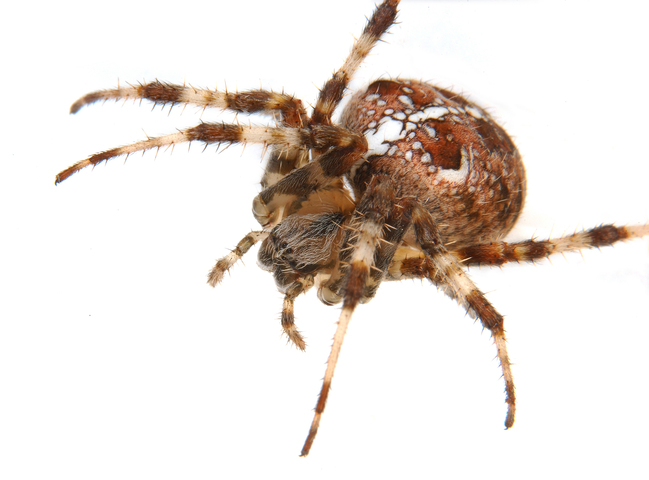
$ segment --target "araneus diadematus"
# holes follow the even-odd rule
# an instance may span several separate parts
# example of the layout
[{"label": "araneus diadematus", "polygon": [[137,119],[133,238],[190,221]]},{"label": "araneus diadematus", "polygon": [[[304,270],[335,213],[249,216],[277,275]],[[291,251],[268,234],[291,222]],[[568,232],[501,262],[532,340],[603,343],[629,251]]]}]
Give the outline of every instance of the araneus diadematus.
[{"label": "araneus diadematus", "polygon": [[460,304],[492,333],[503,373],[508,410],[504,426],[512,427],[515,415],[514,387],[505,339],[503,319],[464,272],[464,265],[499,265],[513,261],[533,261],[553,254],[607,245],[649,234],[649,225],[621,227],[607,225],[555,239],[507,244],[501,240],[512,228],[522,209],[526,190],[525,173],[519,153],[507,134],[484,110],[456,94],[416,80],[380,79],[352,97],[336,125],[331,119],[359,65],[396,18],[398,0],[385,0],[375,11],[342,67],[325,83],[310,117],[299,100],[285,94],[261,90],[227,93],[157,82],[90,93],[73,104],[71,113],[102,99],[146,99],[158,104],[190,104],[245,113],[269,114],[278,123],[276,127],[202,123],[190,129],[98,153],[57,174],[57,184],[81,169],[123,155],[193,141],[209,143],[258,143],[270,148],[260,194],[253,201],[253,213],[263,229],[247,234],[231,253],[217,262],[207,280],[214,287],[229,269],[254,245],[260,241],[259,264],[273,273],[278,289],[285,295],[281,323],[289,340],[302,350],[306,344],[294,325],[294,298],[316,285],[320,300],[329,305],[343,302],[342,310],[310,432],[301,453],[307,456],[317,432],[346,330],[356,305],[371,300],[383,280],[427,278]]}]

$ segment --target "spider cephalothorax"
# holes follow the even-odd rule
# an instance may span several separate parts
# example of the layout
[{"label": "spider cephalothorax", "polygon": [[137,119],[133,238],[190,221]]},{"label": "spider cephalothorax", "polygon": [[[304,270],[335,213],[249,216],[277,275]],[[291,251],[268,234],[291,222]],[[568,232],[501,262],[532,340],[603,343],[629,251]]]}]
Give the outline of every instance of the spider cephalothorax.
[{"label": "spider cephalothorax", "polygon": [[236,112],[267,114],[278,122],[277,127],[202,123],[196,127],[96,154],[66,169],[56,176],[56,184],[83,168],[120,156],[183,142],[226,143],[259,143],[270,148],[260,194],[253,200],[253,213],[263,229],[248,233],[231,253],[217,262],[207,280],[213,287],[254,244],[261,242],[258,256],[261,267],[273,273],[278,289],[285,295],[281,321],[286,336],[301,350],[306,344],[295,326],[293,310],[295,297],[316,285],[319,298],[326,304],[344,303],[316,409],[316,413],[301,455],[307,455],[315,438],[347,327],[356,306],[373,298],[382,281],[425,277],[466,309],[492,333],[503,373],[508,409],[505,426],[512,427],[515,415],[514,387],[505,339],[503,319],[462,269],[467,265],[499,265],[512,261],[533,261],[552,254],[601,246],[649,234],[649,225],[622,227],[608,225],[556,239],[508,244],[501,240],[516,222],[523,206],[526,186],[525,174],[520,155],[505,131],[482,109],[457,94],[420,81],[399,79],[379,80],[354,95],[342,113],[339,124],[332,123],[332,115],[339,104],[354,73],[375,44],[396,19],[398,0],[387,0],[378,6],[342,67],[324,85],[310,117],[299,100],[285,94],[259,90],[236,93],[220,92],[158,82],[86,94],[71,107],[74,114],[85,105],[107,99],[144,99],[163,104],[188,104],[226,109]]}]

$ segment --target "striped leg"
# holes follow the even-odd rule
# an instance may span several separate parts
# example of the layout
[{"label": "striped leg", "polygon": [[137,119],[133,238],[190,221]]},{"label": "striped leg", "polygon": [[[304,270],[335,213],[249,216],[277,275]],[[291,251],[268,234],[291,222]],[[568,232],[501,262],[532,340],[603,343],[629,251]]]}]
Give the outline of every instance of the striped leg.
[{"label": "striped leg", "polygon": [[393,209],[394,193],[391,183],[380,177],[375,177],[368,187],[359,204],[357,211],[352,219],[346,242],[353,248],[341,251],[341,264],[345,265],[344,272],[343,305],[322,385],[310,430],[300,456],[307,456],[316,436],[329,392],[336,365],[341,349],[345,334],[355,308],[362,299],[370,274],[378,247],[384,235],[385,219],[384,212],[389,212]]},{"label": "striped leg", "polygon": [[258,262],[260,267],[273,273],[276,285],[279,291],[285,294],[281,322],[286,335],[299,349],[304,350],[306,344],[294,325],[294,302],[297,296],[311,288],[317,275],[325,276],[335,266],[338,256],[338,251],[343,240],[343,231],[341,227],[344,224],[347,212],[321,213],[291,215],[271,230],[268,237],[262,244],[259,251]]},{"label": "striped leg", "polygon": [[86,95],[78,100],[71,106],[70,113],[77,113],[81,108],[99,101],[116,100],[148,100],[157,105],[168,105],[188,104],[206,108],[218,108],[243,113],[261,113],[271,115],[280,114],[283,126],[302,127],[307,124],[307,115],[301,101],[289,95],[261,90],[255,90],[237,93],[221,92],[197,88],[190,86],[155,81],[150,83],[120,87],[93,92]]},{"label": "striped leg", "polygon": [[464,307],[471,316],[480,320],[484,327],[490,331],[495,343],[505,382],[506,401],[508,408],[505,424],[506,428],[510,428],[513,424],[515,419],[515,400],[514,385],[510,361],[507,352],[503,318],[487,300],[481,292],[470,279],[456,258],[446,250],[440,238],[434,221],[429,212],[422,207],[415,205],[412,211],[413,224],[417,241],[426,255],[422,271],[419,276],[428,278],[448,295]]},{"label": "striped leg", "polygon": [[[374,297],[381,283],[385,280],[390,280],[390,272],[393,267],[393,261],[404,236],[411,224],[411,220],[407,210],[407,202],[394,198],[391,211],[385,222],[385,228],[375,253],[367,282],[364,288],[360,303],[366,303]],[[354,241],[358,233],[358,224],[343,227],[348,232],[340,253],[340,260],[337,268],[332,274],[329,280],[320,286],[318,293],[319,298],[324,304],[333,305],[339,303],[343,300],[344,290],[343,286],[345,281],[344,271],[350,263],[351,255],[355,248]]]},{"label": "striped leg", "polygon": [[385,224],[385,230],[376,251],[373,264],[360,302],[365,303],[369,302],[376,294],[381,284],[386,278],[391,264],[402,240],[411,223],[409,215],[405,215],[403,210],[399,204],[395,204],[392,213],[388,218]]},{"label": "striped leg", "polygon": [[309,163],[309,151],[305,148],[293,146],[276,146],[271,148],[261,181],[262,188],[265,189],[275,184],[294,170],[303,166]]},{"label": "striped leg", "polygon": [[[339,182],[339,178],[353,167],[367,150],[367,140],[363,136],[346,131],[330,141],[329,146],[334,146],[313,161],[293,171],[276,183],[262,191],[253,201],[253,213],[258,222],[265,228],[275,225],[291,213],[289,205],[301,198],[305,198],[314,192],[327,186],[333,182]],[[318,130],[323,127],[313,127]]]},{"label": "striped leg", "polygon": [[202,123],[196,126],[173,134],[155,137],[126,146],[114,148],[94,155],[73,165],[59,173],[56,177],[55,185],[60,183],[78,171],[88,166],[94,166],[102,162],[121,156],[166,147],[172,147],[178,144],[198,141],[207,144],[215,144],[254,143],[266,145],[280,145],[313,148],[322,148],[334,145],[348,145],[358,141],[359,137],[342,128],[333,126],[323,126],[304,129],[277,127],[260,127],[225,124]]},{"label": "striped leg", "polygon": [[[71,107],[71,113],[77,113],[81,108],[99,101],[116,100],[148,100],[157,105],[193,105],[204,108],[217,108],[242,113],[260,113],[273,116],[282,127],[303,128],[308,124],[308,117],[301,101],[290,95],[262,90],[254,90],[236,93],[222,92],[156,81],[154,82],[92,92],[77,100]],[[308,151],[301,147],[282,146],[273,146],[266,166],[261,185],[265,188],[275,183],[296,168],[308,163]]]},{"label": "striped leg", "polygon": [[531,262],[548,257],[553,254],[569,252],[612,245],[618,242],[638,238],[649,235],[649,224],[619,227],[611,225],[604,225],[563,237],[541,241],[529,240],[515,243],[499,242],[472,246],[450,252],[465,265],[501,265],[508,262]]},{"label": "striped leg", "polygon": [[288,289],[283,302],[283,307],[281,317],[281,326],[288,339],[299,349],[303,351],[306,349],[306,344],[301,334],[297,329],[295,325],[294,308],[294,301],[296,297],[310,289],[314,285],[313,276],[308,276],[295,283]]},{"label": "striped leg", "polygon": [[226,272],[238,261],[245,255],[252,246],[266,238],[269,233],[264,231],[252,231],[244,237],[230,253],[217,261],[217,262],[208,275],[208,284],[214,287],[221,282]]},{"label": "striped leg", "polygon": [[395,21],[399,0],[386,0],[376,8],[373,15],[367,24],[361,35],[355,42],[349,55],[341,68],[335,72],[332,78],[326,82],[319,95],[311,120],[313,124],[330,124],[332,114],[342,98],[347,86],[360,65],[380,38]]}]

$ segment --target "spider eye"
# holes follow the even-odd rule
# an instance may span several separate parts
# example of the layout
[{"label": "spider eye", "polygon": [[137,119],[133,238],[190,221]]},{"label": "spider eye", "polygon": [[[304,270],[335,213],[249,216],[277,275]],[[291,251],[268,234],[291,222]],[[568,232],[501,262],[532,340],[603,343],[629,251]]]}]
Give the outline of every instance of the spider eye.
[{"label": "spider eye", "polygon": [[293,253],[293,249],[288,246],[290,245],[286,242],[283,242],[278,245],[277,253],[280,258],[284,258],[286,256],[284,255],[289,255]]}]

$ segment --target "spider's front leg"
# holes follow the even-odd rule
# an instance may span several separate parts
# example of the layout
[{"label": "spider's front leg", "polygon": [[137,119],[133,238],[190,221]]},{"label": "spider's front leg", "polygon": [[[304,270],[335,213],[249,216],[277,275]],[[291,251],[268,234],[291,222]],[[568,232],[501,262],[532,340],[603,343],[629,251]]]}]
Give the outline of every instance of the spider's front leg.
[{"label": "spider's front leg", "polygon": [[174,146],[182,143],[201,142],[207,144],[242,144],[253,143],[265,145],[282,145],[288,147],[311,148],[322,148],[328,145],[336,145],[337,141],[343,145],[349,144],[353,135],[343,128],[333,126],[304,128],[248,126],[219,123],[202,123],[196,126],[172,134],[155,137],[128,145],[111,149],[94,155],[71,166],[57,174],[55,184],[62,182],[78,171],[89,166],[93,166],[120,156],[128,156],[134,153]]},{"label": "spider's front leg", "polygon": [[286,94],[262,90],[255,90],[231,93],[198,88],[185,85],[178,85],[157,81],[153,82],[92,92],[77,100],[70,108],[70,113],[74,114],[84,107],[100,101],[115,100],[148,100],[157,105],[193,105],[205,108],[218,108],[239,113],[260,113],[270,115],[279,114],[282,126],[299,127],[307,126],[308,120],[306,112],[300,100]]},{"label": "spider's front leg", "polygon": [[338,263],[331,276],[330,281],[320,288],[319,297],[327,303],[335,303],[342,297],[343,305],[337,328],[310,430],[300,456],[307,456],[316,437],[327,399],[344,338],[354,310],[359,303],[372,297],[385,275],[399,244],[409,225],[409,216],[405,215],[398,200],[390,178],[378,174],[371,180],[349,225],[345,227],[345,241],[339,255]]},{"label": "spider's front leg", "polygon": [[274,145],[281,144],[302,146],[305,142],[305,136],[310,139],[309,131],[301,129],[272,127],[258,127],[224,124],[203,123],[196,126],[172,134],[155,137],[128,145],[111,149],[91,156],[84,160],[78,162],[57,174],[55,184],[61,183],[75,173],[89,166],[93,166],[120,156],[128,156],[134,153],[174,146],[178,144],[198,141],[207,144],[213,144],[256,143],[266,145]]},{"label": "spider's front leg", "polygon": [[303,201],[313,194],[318,194],[332,184],[340,184],[340,177],[349,171],[357,162],[361,161],[363,154],[367,151],[368,145],[365,137],[342,128],[331,126],[313,126],[308,131],[312,132],[314,138],[308,139],[309,146],[313,146],[317,150],[328,148],[325,152],[312,162],[293,171],[276,183],[263,190],[253,201],[253,213],[256,219],[265,229],[278,224],[285,218],[303,209]]}]

